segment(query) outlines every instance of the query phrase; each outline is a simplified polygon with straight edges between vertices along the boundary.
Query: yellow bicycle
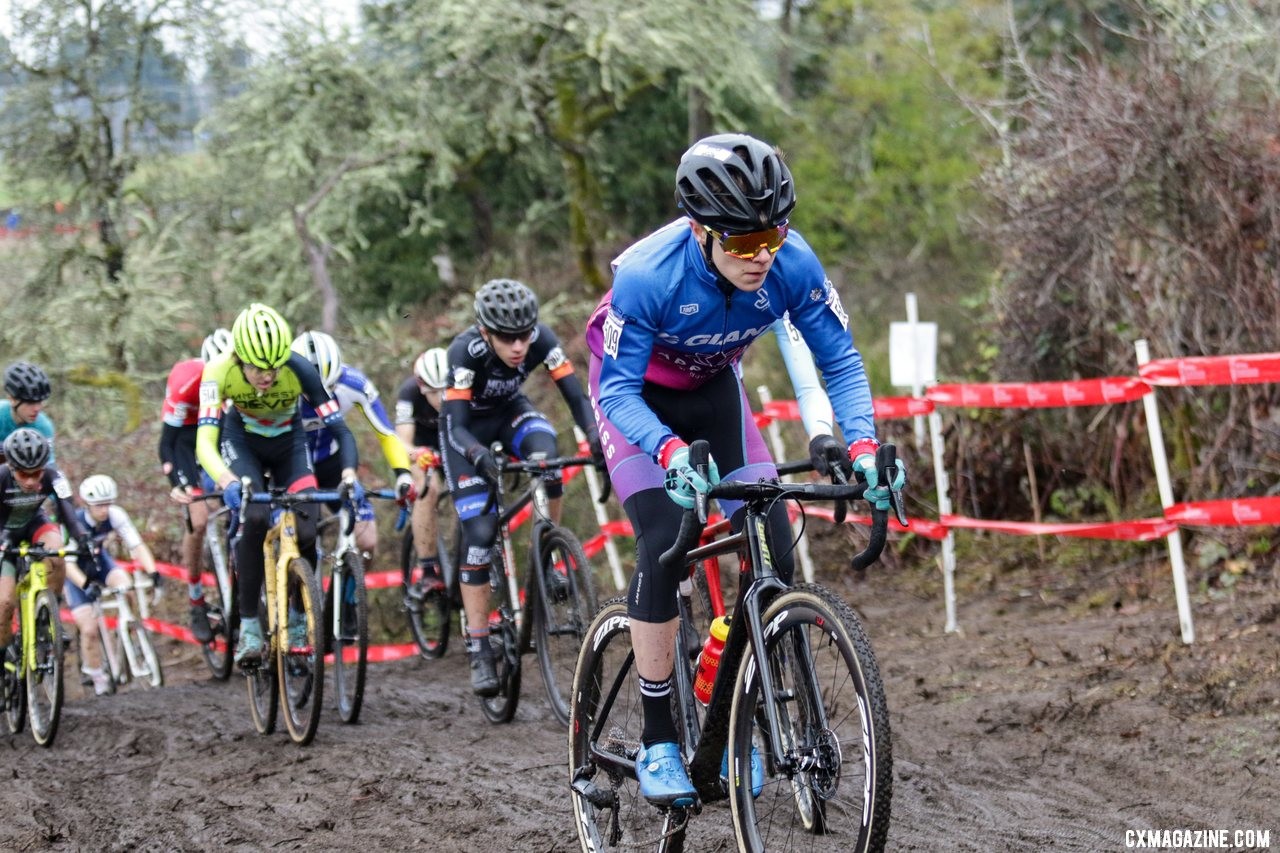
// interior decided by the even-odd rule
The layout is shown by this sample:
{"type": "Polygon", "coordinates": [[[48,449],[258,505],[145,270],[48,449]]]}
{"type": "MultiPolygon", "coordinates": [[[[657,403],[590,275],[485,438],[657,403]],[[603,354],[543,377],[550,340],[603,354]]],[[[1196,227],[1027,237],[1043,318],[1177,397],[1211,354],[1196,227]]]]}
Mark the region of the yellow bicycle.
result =
{"type": "Polygon", "coordinates": [[[320,720],[324,679],[323,593],[318,575],[300,552],[297,538],[296,507],[300,504],[343,499],[341,492],[310,492],[292,493],[276,488],[250,494],[250,485],[245,483],[240,522],[248,503],[268,503],[278,510],[278,516],[265,536],[263,600],[259,615],[267,621],[263,634],[266,646],[261,663],[244,667],[255,729],[263,735],[274,731],[278,709],[283,706],[286,728],[294,741],[304,746],[313,740],[320,720]],[[305,637],[289,638],[290,611],[295,624],[305,624],[305,637]]]}
{"type": "Polygon", "coordinates": [[[48,586],[48,570],[44,561],[51,557],[64,557],[77,553],[67,549],[47,550],[38,546],[23,543],[5,550],[2,556],[16,558],[19,628],[12,647],[17,653],[8,652],[4,655],[3,700],[9,731],[16,734],[22,730],[25,719],[29,718],[34,739],[41,746],[51,746],[57,732],[63,700],[63,634],[56,594],[48,586]]]}

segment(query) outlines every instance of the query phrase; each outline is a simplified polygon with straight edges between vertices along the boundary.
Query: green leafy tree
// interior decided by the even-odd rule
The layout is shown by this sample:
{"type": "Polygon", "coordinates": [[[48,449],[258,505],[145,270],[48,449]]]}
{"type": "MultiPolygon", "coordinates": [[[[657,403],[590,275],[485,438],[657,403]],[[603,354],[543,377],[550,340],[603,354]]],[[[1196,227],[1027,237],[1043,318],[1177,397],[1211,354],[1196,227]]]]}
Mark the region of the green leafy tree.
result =
{"type": "MultiPolygon", "coordinates": [[[[431,144],[431,124],[415,120],[415,89],[386,59],[363,54],[341,40],[315,40],[314,34],[300,30],[286,33],[281,52],[254,70],[243,92],[223,104],[204,125],[212,137],[211,146],[227,185],[246,205],[244,224],[234,235],[239,248],[236,268],[228,273],[258,293],[295,297],[308,281],[321,307],[320,328],[331,331],[337,326],[341,300],[330,262],[336,257],[349,262],[367,240],[358,214],[363,193],[399,194],[398,178],[417,162],[418,152],[440,148],[431,144]]],[[[448,170],[448,157],[434,157],[430,168],[448,170]]]]}
{"type": "MultiPolygon", "coordinates": [[[[656,90],[687,93],[691,85],[698,86],[711,114],[725,122],[779,103],[750,36],[760,25],[753,3],[736,0],[709,0],[705,2],[546,0],[517,4],[487,0],[424,0],[409,5],[382,37],[402,45],[401,53],[418,58],[420,73],[432,77],[432,118],[458,155],[464,171],[495,153],[513,155],[513,167],[538,158],[548,145],[558,158],[559,172],[542,204],[531,205],[527,216],[567,219],[569,244],[582,278],[597,290],[605,286],[598,244],[607,224],[602,183],[606,129],[636,103],[656,90]]],[[[683,137],[683,126],[671,130],[683,137]]]]}
{"type": "Polygon", "coordinates": [[[29,294],[65,295],[67,287],[78,287],[76,317],[95,325],[100,334],[91,338],[107,352],[107,364],[119,372],[129,368],[140,318],[165,313],[165,303],[149,298],[161,290],[164,271],[150,259],[135,270],[130,265],[132,248],[155,232],[150,223],[136,221],[139,204],[131,189],[131,178],[146,159],[188,140],[192,115],[188,105],[184,63],[165,49],[162,34],[182,41],[193,53],[217,24],[217,15],[197,0],[105,0],[14,2],[11,11],[15,35],[0,57],[0,74],[8,80],[0,106],[0,157],[27,201],[66,204],[63,222],[70,218],[81,230],[78,239],[47,235],[38,280],[26,284],[29,294]]]}

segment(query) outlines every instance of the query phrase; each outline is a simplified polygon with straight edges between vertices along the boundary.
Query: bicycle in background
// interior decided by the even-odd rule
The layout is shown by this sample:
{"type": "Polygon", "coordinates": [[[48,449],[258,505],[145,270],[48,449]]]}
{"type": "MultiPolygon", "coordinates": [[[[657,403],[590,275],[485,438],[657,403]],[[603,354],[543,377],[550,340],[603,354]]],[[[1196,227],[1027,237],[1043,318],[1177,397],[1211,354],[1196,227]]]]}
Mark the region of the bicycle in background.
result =
{"type": "MultiPolygon", "coordinates": [[[[711,488],[684,517],[677,542],[661,559],[665,566],[683,565],[691,577],[702,561],[733,554],[742,562],[739,594],[705,708],[694,694],[697,647],[691,648],[686,630],[677,631],[673,695],[682,752],[699,799],[693,806],[658,809],[642,796],[634,774],[643,721],[625,597],[608,601],[591,623],[576,666],[570,726],[569,772],[576,826],[583,851],[647,846],[662,850],[683,850],[692,817],[705,805],[729,798],[737,849],[744,851],[789,848],[862,853],[883,850],[888,830],[892,785],[889,720],[883,685],[867,634],[854,611],[835,593],[817,584],[787,585],[776,573],[773,554],[789,544],[770,542],[767,533],[767,511],[775,501],[851,500],[863,496],[864,484],[788,484],[772,480],[753,483],[723,482],[711,488]],[[745,501],[742,530],[697,548],[710,497],[745,501]]],[[[876,561],[885,543],[888,512],[874,510],[869,546],[851,562],[859,570],[876,561]]],[[[882,482],[889,482],[896,459],[893,445],[884,445],[877,460],[882,482]]],[[[690,446],[690,459],[705,476],[708,446],[700,441],[690,446]]],[[[716,836],[721,826],[705,826],[708,844],[733,845],[734,841],[716,836]]],[[[682,625],[691,620],[689,595],[677,601],[682,625]]],[[[902,521],[901,495],[893,494],[893,503],[902,521]]]]}
{"type": "MultiPolygon", "coordinates": [[[[437,659],[445,654],[452,629],[453,614],[461,612],[462,606],[458,577],[461,543],[460,525],[454,507],[452,495],[444,488],[436,502],[436,527],[437,555],[443,591],[422,576],[418,563],[412,524],[405,525],[401,548],[400,562],[407,593],[405,611],[409,628],[423,659],[437,659]]],[[[438,454],[432,467],[439,468],[441,463],[438,454]]]]}
{"type": "MultiPolygon", "coordinates": [[[[233,654],[238,637],[239,625],[238,594],[233,549],[229,548],[230,525],[234,517],[226,506],[220,505],[208,517],[203,543],[204,563],[207,568],[204,577],[204,599],[206,603],[207,615],[213,635],[210,641],[201,645],[202,655],[215,680],[225,681],[229,679],[233,666],[233,654]],[[210,573],[213,583],[209,582],[210,573]]],[[[221,500],[222,492],[218,490],[194,496],[193,500],[221,500]]]]}
{"type": "MultiPolygon", "coordinates": [[[[332,649],[335,695],[335,703],[343,723],[354,724],[358,722],[362,706],[366,676],[369,635],[368,605],[365,578],[366,567],[355,538],[356,506],[349,496],[342,501],[338,512],[323,519],[318,526],[318,552],[321,577],[328,575],[324,601],[323,635],[326,649],[332,649]],[[328,527],[337,529],[333,549],[326,550],[320,545],[321,535],[328,527]]],[[[365,496],[394,501],[398,498],[392,489],[365,490],[365,496]]]]}
{"type": "Polygon", "coordinates": [[[57,733],[64,696],[63,674],[64,654],[63,633],[57,596],[48,586],[48,570],[44,561],[52,557],[76,556],[80,553],[65,548],[50,550],[24,543],[4,550],[3,555],[15,558],[17,566],[18,630],[10,647],[3,654],[3,702],[9,731],[14,734],[21,732],[25,722],[29,719],[33,737],[38,745],[50,747],[57,733]]]}
{"type": "Polygon", "coordinates": [[[493,551],[491,577],[494,605],[490,617],[491,639],[497,642],[496,657],[501,689],[495,697],[479,697],[483,712],[490,722],[503,723],[513,719],[519,700],[522,654],[536,650],[552,712],[561,725],[569,723],[569,695],[577,653],[597,604],[593,572],[577,537],[565,527],[553,525],[548,517],[544,478],[551,471],[592,464],[590,456],[524,461],[509,459],[495,446],[495,453],[504,474],[516,473],[518,497],[504,503],[504,487],[500,477],[490,499],[498,509],[499,531],[493,551]],[[510,524],[518,512],[532,506],[532,527],[523,588],[515,574],[516,562],[510,524]]]}
{"type": "Polygon", "coordinates": [[[134,585],[130,587],[106,587],[93,605],[104,657],[111,684],[109,692],[114,693],[117,686],[133,681],[147,687],[161,687],[164,682],[162,665],[145,622],[150,616],[151,593],[157,588],[145,572],[133,572],[134,585]],[[135,591],[139,614],[135,615],[129,599],[135,591]]]}

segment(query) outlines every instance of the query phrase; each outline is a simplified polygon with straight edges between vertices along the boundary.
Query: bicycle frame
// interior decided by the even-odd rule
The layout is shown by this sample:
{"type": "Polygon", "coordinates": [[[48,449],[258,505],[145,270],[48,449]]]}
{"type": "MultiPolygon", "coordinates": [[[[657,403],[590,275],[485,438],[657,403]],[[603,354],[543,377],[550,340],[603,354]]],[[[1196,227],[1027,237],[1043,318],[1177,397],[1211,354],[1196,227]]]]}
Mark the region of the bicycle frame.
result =
{"type": "MultiPolygon", "coordinates": [[[[230,609],[233,595],[232,572],[227,556],[235,552],[231,551],[230,533],[228,528],[228,549],[224,554],[218,539],[218,525],[229,528],[229,519],[223,520],[231,511],[224,506],[210,513],[205,530],[206,549],[210,555],[212,567],[224,608],[230,609]]],[[[227,618],[228,614],[223,613],[223,619],[227,618]]]]}
{"type": "MultiPolygon", "coordinates": [[[[546,494],[544,472],[553,469],[592,464],[590,457],[573,457],[553,460],[506,461],[503,465],[503,471],[518,471],[531,475],[531,481],[518,498],[504,507],[501,477],[491,492],[491,505],[499,507],[498,524],[504,567],[507,577],[507,597],[519,634],[522,651],[528,651],[531,632],[531,621],[526,618],[526,607],[536,587],[536,573],[541,570],[541,551],[539,544],[543,535],[555,526],[549,518],[549,500],[546,494]],[[519,512],[532,503],[533,517],[531,527],[529,568],[524,579],[525,600],[521,601],[521,583],[517,576],[513,541],[510,530],[510,523],[519,512]]],[[[500,446],[495,447],[501,460],[500,446]]]]}
{"type": "MultiPolygon", "coordinates": [[[[343,561],[346,554],[357,551],[355,528],[356,520],[351,501],[343,500],[337,514],[332,515],[320,521],[317,528],[318,563],[323,564],[327,559],[332,563],[330,584],[336,596],[342,587],[342,580],[344,576],[343,561]],[[319,531],[330,524],[337,524],[338,530],[334,550],[326,554],[319,550],[319,531]]],[[[332,621],[328,628],[331,637],[338,637],[341,633],[341,608],[334,606],[332,614],[332,621]]],[[[366,490],[366,496],[390,500],[397,500],[394,491],[385,490],[366,490]]]]}
{"type": "Polygon", "coordinates": [[[149,579],[144,582],[135,574],[135,584],[129,587],[109,587],[103,590],[102,597],[95,605],[95,613],[104,642],[103,649],[112,677],[127,671],[118,659],[116,644],[107,639],[112,632],[116,635],[119,646],[124,652],[128,676],[132,678],[147,670],[147,663],[141,658],[142,649],[137,648],[129,634],[130,625],[137,623],[144,625],[149,617],[149,607],[145,591],[154,588],[149,579]],[[135,615],[129,602],[130,592],[135,592],[139,613],[135,615]],[[115,613],[113,619],[108,613],[115,613]]]}
{"type": "MultiPolygon", "coordinates": [[[[48,589],[48,573],[47,566],[43,559],[29,559],[28,554],[30,546],[26,542],[15,549],[19,561],[18,573],[22,578],[15,587],[19,602],[19,624],[22,631],[22,654],[17,675],[21,677],[35,669],[36,665],[35,631],[28,626],[34,626],[36,601],[39,593],[48,589]],[[24,561],[28,567],[24,574],[20,567],[24,561]]],[[[63,548],[57,555],[64,556],[69,553],[63,548]]]]}

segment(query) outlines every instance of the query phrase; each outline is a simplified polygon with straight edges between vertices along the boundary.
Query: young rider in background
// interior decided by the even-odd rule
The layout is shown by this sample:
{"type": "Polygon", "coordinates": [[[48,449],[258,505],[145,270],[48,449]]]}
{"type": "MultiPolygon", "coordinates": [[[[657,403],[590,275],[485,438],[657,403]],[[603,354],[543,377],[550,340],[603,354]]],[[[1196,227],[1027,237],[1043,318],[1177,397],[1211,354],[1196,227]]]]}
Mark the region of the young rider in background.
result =
{"type": "MultiPolygon", "coordinates": [[[[338,402],[344,423],[353,410],[359,410],[376,434],[384,456],[395,477],[395,488],[399,499],[406,500],[412,488],[408,454],[391,424],[376,387],[361,371],[343,362],[340,350],[332,336],[318,330],[301,333],[293,342],[292,350],[308,359],[320,375],[326,390],[338,402]]],[[[312,404],[304,398],[299,405],[317,482],[321,489],[335,489],[341,481],[341,461],[337,437],[317,414],[312,404]]],[[[354,531],[358,548],[364,553],[367,564],[377,551],[377,531],[373,507],[367,498],[360,494],[357,500],[357,519],[354,531]]]]}
{"type": "Polygon", "coordinates": [[[413,373],[399,388],[396,405],[396,432],[408,449],[417,497],[411,514],[411,526],[419,580],[412,583],[412,567],[404,566],[405,608],[417,612],[427,589],[443,586],[437,551],[437,524],[436,509],[443,482],[435,470],[440,464],[440,438],[439,419],[448,372],[447,353],[442,347],[425,350],[414,362],[413,373]]]}
{"type": "Polygon", "coordinates": [[[208,620],[201,579],[202,571],[203,542],[210,511],[205,500],[195,500],[205,491],[204,477],[196,457],[196,437],[199,419],[199,388],[204,365],[233,348],[231,334],[226,328],[219,328],[204,339],[200,358],[186,359],[175,364],[168,375],[162,411],[162,426],[158,450],[162,470],[171,483],[170,500],[185,507],[187,520],[181,544],[182,561],[186,568],[191,630],[197,642],[208,643],[214,637],[208,620]]]}

